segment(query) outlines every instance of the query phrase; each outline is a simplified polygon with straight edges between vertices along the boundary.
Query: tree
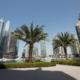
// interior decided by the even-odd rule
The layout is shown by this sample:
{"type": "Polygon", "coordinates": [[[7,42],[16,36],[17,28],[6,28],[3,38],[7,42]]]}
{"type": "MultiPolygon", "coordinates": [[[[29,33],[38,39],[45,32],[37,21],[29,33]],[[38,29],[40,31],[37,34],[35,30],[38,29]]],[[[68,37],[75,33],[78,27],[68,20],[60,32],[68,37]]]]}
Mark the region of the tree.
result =
{"type": "Polygon", "coordinates": [[[65,55],[66,60],[67,58],[67,47],[72,44],[74,44],[76,40],[73,35],[74,34],[71,34],[67,32],[62,33],[62,32],[58,34],[55,38],[56,39],[51,40],[53,41],[54,50],[55,49],[59,47],[63,47],[65,55]]]}
{"type": "Polygon", "coordinates": [[[15,34],[17,38],[26,42],[27,45],[28,43],[29,47],[29,58],[28,58],[31,63],[32,60],[32,55],[33,51],[34,43],[38,42],[42,40],[45,40],[47,36],[47,33],[44,32],[43,27],[43,26],[36,25],[34,28],[33,22],[30,26],[24,25],[23,25],[18,29],[15,30],[15,34]]]}

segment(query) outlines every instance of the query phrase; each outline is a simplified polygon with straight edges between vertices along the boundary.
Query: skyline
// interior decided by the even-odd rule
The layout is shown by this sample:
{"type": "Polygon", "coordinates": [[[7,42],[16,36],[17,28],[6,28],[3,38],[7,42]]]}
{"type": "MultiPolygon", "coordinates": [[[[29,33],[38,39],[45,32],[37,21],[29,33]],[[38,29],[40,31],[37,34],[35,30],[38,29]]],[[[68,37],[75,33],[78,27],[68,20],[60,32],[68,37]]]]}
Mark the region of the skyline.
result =
{"type": "MultiPolygon", "coordinates": [[[[58,32],[69,32],[73,34],[76,34],[75,26],[78,19],[78,15],[80,12],[80,0],[59,0],[61,1],[57,0],[33,0],[35,1],[31,0],[20,0],[22,1],[17,0],[11,1],[13,0],[0,0],[0,18],[3,17],[7,20],[10,20],[11,26],[13,31],[14,30],[18,27],[18,29],[21,25],[25,24],[29,25],[32,22],[37,25],[37,24],[41,25],[45,25],[45,29],[44,27],[45,32],[47,32],[49,37],[47,37],[51,40],[58,32]]],[[[47,44],[47,49],[49,50],[47,50],[49,53],[53,53],[48,51],[51,51],[52,50],[51,41],[48,43],[47,44]]],[[[23,44],[22,41],[21,44],[23,44]]]]}

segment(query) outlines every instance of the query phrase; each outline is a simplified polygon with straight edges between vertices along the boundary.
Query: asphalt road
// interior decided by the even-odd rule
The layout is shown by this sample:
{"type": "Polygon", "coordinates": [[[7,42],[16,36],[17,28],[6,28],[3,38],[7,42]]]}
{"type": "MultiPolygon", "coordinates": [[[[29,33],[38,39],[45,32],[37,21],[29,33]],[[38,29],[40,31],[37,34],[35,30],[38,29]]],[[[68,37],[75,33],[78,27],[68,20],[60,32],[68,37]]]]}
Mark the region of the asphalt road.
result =
{"type": "MultiPolygon", "coordinates": [[[[75,76],[77,77],[73,76],[76,74],[77,75],[78,74],[76,71],[76,73],[72,75],[71,71],[70,70],[70,69],[74,72],[75,68],[74,67],[71,69],[72,66],[56,65],[58,66],[53,67],[39,68],[29,68],[31,69],[27,68],[25,68],[19,69],[21,68],[17,69],[0,69],[0,80],[80,80],[79,75],[77,76],[79,77],[75,76]],[[72,70],[73,68],[74,70],[72,70]]],[[[80,68],[80,66],[78,71],[79,73],[80,68]]]]}

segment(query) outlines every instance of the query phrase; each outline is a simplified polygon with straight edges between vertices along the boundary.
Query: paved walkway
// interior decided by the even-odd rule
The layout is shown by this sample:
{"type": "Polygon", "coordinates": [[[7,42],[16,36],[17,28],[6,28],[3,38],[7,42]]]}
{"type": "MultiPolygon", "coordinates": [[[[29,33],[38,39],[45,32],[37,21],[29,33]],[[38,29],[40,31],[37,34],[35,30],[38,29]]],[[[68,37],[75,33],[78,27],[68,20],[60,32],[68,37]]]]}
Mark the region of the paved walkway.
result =
{"type": "Polygon", "coordinates": [[[80,67],[74,66],[59,65],[57,65],[53,67],[49,67],[35,68],[24,68],[10,69],[0,69],[0,80],[80,80],[80,67]]]}

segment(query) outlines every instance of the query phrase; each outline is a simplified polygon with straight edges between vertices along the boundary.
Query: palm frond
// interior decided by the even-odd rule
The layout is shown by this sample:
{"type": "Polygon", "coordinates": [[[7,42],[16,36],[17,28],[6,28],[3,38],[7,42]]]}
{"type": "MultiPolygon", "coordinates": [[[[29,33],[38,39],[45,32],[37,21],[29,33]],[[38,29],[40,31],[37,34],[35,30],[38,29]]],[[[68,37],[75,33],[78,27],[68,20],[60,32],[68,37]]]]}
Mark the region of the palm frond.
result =
{"type": "Polygon", "coordinates": [[[59,35],[55,36],[58,38],[54,39],[53,40],[53,44],[54,42],[53,46],[54,45],[57,47],[61,46],[65,47],[70,45],[74,43],[75,43],[76,40],[74,36],[72,36],[74,35],[67,32],[61,33],[63,32],[57,34],[59,35]]]}
{"type": "Polygon", "coordinates": [[[48,34],[43,31],[43,27],[45,26],[41,26],[37,25],[34,27],[33,22],[30,26],[24,25],[22,25],[18,30],[17,28],[15,32],[17,35],[18,39],[20,39],[26,41],[26,43],[32,43],[39,42],[41,40],[47,39],[46,38],[48,34]]]}

